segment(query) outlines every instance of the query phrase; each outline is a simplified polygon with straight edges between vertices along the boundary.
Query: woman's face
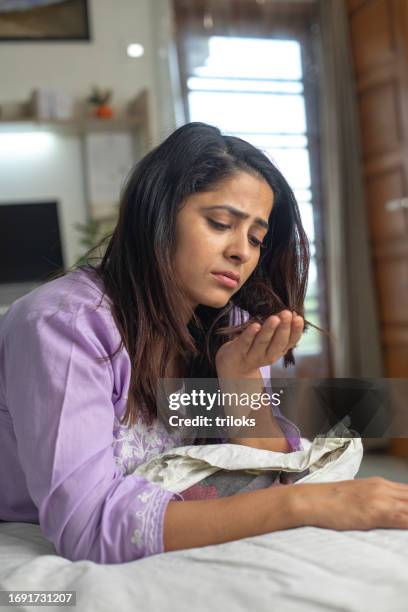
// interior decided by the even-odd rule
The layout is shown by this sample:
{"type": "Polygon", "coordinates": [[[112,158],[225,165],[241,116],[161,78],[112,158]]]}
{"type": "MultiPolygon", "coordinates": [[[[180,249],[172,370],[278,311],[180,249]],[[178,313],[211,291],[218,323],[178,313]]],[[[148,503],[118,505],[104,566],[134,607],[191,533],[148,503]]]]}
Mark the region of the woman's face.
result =
{"type": "Polygon", "coordinates": [[[235,292],[240,290],[255,269],[261,254],[260,246],[267,232],[267,224],[273,205],[273,191],[264,179],[255,177],[245,172],[242,172],[216,186],[209,192],[197,193],[187,198],[177,216],[175,270],[177,281],[187,295],[193,310],[200,304],[218,308],[225,306],[235,292]],[[239,278],[237,283],[218,273],[223,272],[235,273],[239,278]],[[235,210],[228,210],[224,207],[229,207],[235,210]]]}

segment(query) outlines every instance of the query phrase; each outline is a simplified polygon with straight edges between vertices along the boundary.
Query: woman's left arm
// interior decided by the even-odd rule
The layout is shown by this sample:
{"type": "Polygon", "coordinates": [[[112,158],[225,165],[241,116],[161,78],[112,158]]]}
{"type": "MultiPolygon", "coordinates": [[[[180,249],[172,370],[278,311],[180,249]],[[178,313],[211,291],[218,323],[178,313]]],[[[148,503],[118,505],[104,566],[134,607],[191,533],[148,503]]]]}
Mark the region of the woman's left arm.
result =
{"type": "MultiPolygon", "coordinates": [[[[221,346],[216,355],[216,366],[221,388],[230,391],[240,388],[246,391],[250,388],[251,393],[266,393],[262,374],[260,368],[274,363],[291,348],[295,346],[301,337],[304,326],[303,318],[287,310],[270,317],[261,325],[253,324],[233,340],[228,342],[221,346]]],[[[281,415],[274,415],[270,402],[255,411],[251,410],[251,418],[255,417],[255,426],[239,427],[239,436],[234,435],[235,429],[229,439],[230,442],[278,452],[290,452],[301,448],[300,433],[296,427],[281,415]],[[281,427],[295,430],[294,437],[287,436],[281,427]]],[[[242,406],[233,406],[230,415],[240,417],[246,416],[242,406]]]]}
{"type": "MultiPolygon", "coordinates": [[[[300,445],[300,433],[296,426],[283,417],[274,415],[273,406],[269,399],[266,403],[265,400],[268,396],[261,370],[258,370],[258,376],[245,381],[241,378],[238,384],[241,391],[245,386],[249,395],[262,396],[263,400],[259,409],[251,409],[250,413],[247,406],[245,411],[241,406],[229,406],[228,414],[236,418],[246,417],[255,421],[255,425],[246,427],[228,428],[232,432],[236,430],[239,435],[231,435],[228,439],[229,443],[239,444],[256,448],[278,452],[288,453],[298,449],[300,445]],[[287,425],[292,429],[293,434],[291,438],[287,425]]],[[[221,387],[224,391],[232,392],[231,381],[220,381],[221,387]]]]}

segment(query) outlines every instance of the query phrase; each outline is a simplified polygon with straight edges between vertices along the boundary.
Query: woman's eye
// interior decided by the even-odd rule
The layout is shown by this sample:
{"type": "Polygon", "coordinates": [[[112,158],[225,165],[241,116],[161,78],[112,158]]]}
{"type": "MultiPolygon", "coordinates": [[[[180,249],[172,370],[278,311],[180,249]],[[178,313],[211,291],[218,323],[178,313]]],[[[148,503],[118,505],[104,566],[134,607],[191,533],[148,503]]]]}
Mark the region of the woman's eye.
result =
{"type": "MultiPolygon", "coordinates": [[[[231,225],[229,225],[217,222],[211,219],[207,219],[207,220],[211,226],[212,225],[214,228],[222,230],[231,228],[231,225]]],[[[250,237],[250,238],[252,242],[253,246],[263,248],[265,248],[265,246],[261,241],[254,237],[250,237]]]]}
{"type": "Polygon", "coordinates": [[[251,240],[253,241],[253,245],[257,247],[265,248],[265,246],[262,242],[257,239],[252,237],[251,240]]]}
{"type": "Polygon", "coordinates": [[[232,226],[217,222],[211,219],[208,219],[208,222],[214,227],[220,229],[228,229],[232,226]]]}

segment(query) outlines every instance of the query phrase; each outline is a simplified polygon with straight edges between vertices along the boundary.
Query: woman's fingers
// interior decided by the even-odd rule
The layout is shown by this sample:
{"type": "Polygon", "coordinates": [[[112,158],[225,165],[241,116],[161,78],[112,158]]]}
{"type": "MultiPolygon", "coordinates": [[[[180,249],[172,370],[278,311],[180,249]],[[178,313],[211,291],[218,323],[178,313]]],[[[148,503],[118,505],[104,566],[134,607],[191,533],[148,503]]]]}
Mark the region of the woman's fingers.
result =
{"type": "Polygon", "coordinates": [[[242,350],[245,355],[246,356],[254,341],[261,329],[261,325],[256,323],[249,326],[240,334],[239,338],[239,342],[242,350]]]}
{"type": "Polygon", "coordinates": [[[225,343],[219,350],[216,356],[217,370],[244,372],[253,372],[263,366],[270,365],[276,361],[298,342],[303,330],[303,317],[293,316],[289,310],[285,310],[276,315],[272,315],[265,320],[263,324],[257,323],[252,323],[235,339],[225,343]]]}
{"type": "MultiPolygon", "coordinates": [[[[268,352],[272,352],[277,350],[283,355],[289,350],[295,347],[301,338],[303,332],[304,326],[304,319],[295,312],[291,313],[287,310],[280,313],[279,312],[279,316],[283,315],[284,319],[288,321],[290,325],[290,333],[287,345],[282,348],[282,344],[278,345],[272,344],[268,352]],[[292,315],[290,322],[290,315],[292,315]]],[[[276,338],[275,342],[279,342],[279,338],[276,338]]],[[[283,336],[284,339],[286,336],[283,336]]]]}
{"type": "Polygon", "coordinates": [[[258,367],[272,363],[281,355],[288,342],[290,334],[290,326],[292,315],[289,311],[283,311],[283,316],[279,315],[273,315],[267,318],[264,322],[261,330],[256,336],[247,354],[248,359],[255,363],[259,364],[258,367]]]}
{"type": "Polygon", "coordinates": [[[392,481],[385,479],[386,480],[386,484],[397,494],[402,494],[408,496],[408,483],[403,483],[396,481],[392,481]]]}
{"type": "Polygon", "coordinates": [[[259,332],[253,335],[252,342],[247,351],[247,355],[248,359],[262,358],[276,330],[280,323],[280,317],[273,315],[265,320],[259,332]]]}
{"type": "Polygon", "coordinates": [[[293,315],[289,310],[284,310],[277,315],[273,315],[267,318],[261,328],[258,324],[254,324],[249,327],[241,334],[243,350],[246,354],[246,358],[257,364],[267,364],[272,363],[286,353],[290,348],[294,347],[301,337],[303,330],[304,322],[302,317],[293,315]],[[259,328],[258,333],[255,327],[259,328]]]}
{"type": "Polygon", "coordinates": [[[281,322],[267,349],[267,357],[273,359],[277,359],[283,355],[287,350],[291,333],[292,323],[292,312],[285,310],[278,314],[281,322]]]}
{"type": "Polygon", "coordinates": [[[296,346],[302,335],[304,327],[304,321],[302,317],[294,313],[293,315],[291,332],[287,348],[285,349],[288,350],[296,346]]]}

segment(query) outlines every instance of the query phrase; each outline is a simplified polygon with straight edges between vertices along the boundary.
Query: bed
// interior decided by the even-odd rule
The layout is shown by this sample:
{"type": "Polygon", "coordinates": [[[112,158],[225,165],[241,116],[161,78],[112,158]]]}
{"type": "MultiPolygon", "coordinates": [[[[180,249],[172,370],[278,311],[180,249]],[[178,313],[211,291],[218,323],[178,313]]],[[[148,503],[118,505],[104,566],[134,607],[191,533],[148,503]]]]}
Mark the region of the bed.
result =
{"type": "MultiPolygon", "coordinates": [[[[303,527],[251,537],[222,544],[159,554],[128,563],[104,565],[88,561],[72,562],[58,555],[52,543],[43,536],[39,525],[30,523],[0,522],[0,591],[74,591],[76,595],[76,609],[91,612],[118,610],[125,612],[137,610],[150,611],[216,610],[239,611],[255,610],[299,611],[338,610],[347,611],[406,611],[408,596],[408,530],[335,531],[311,527],[303,527]]],[[[215,468],[234,469],[244,466],[248,469],[267,470],[279,468],[295,474],[306,473],[298,482],[331,481],[355,477],[361,464],[363,449],[360,438],[344,437],[317,438],[312,442],[302,438],[303,450],[295,453],[276,453],[245,447],[237,454],[236,446],[228,444],[197,447],[181,447],[165,452],[144,466],[144,476],[177,490],[205,476],[215,468]]],[[[33,606],[18,606],[21,611],[33,606]]]]}
{"type": "MultiPolygon", "coordinates": [[[[215,610],[268,612],[272,610],[302,612],[324,610],[361,611],[406,611],[408,598],[408,530],[381,530],[340,532],[310,527],[304,527],[253,537],[218,545],[165,553],[125,564],[100,565],[87,561],[71,562],[57,555],[52,544],[43,537],[39,525],[24,523],[0,523],[0,590],[76,590],[76,609],[88,612],[119,610],[123,612],[146,611],[199,611],[215,610]]],[[[20,611],[34,608],[20,606],[20,611]]]]}

